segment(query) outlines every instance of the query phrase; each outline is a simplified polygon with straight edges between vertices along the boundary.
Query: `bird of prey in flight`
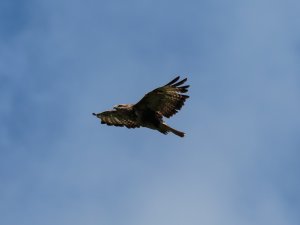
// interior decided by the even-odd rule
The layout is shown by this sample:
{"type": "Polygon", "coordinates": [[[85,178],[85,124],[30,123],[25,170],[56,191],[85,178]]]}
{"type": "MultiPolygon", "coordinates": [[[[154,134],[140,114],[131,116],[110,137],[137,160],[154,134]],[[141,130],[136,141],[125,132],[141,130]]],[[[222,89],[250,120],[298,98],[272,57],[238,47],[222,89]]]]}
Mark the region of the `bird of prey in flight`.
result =
{"type": "Polygon", "coordinates": [[[189,85],[181,86],[183,84],[187,81],[187,78],[180,80],[180,75],[165,85],[157,88],[150,92],[145,95],[140,101],[135,104],[121,104],[114,106],[113,110],[101,112],[102,113],[94,113],[92,114],[100,119],[102,124],[106,124],[110,126],[117,126],[130,128],[134,128],[145,127],[156,130],[164,134],[171,132],[177,136],[184,137],[185,133],[177,130],[169,126],[163,121],[163,117],[169,118],[178,112],[183,106],[185,101],[189,96],[182,93],[188,92],[189,85]]]}

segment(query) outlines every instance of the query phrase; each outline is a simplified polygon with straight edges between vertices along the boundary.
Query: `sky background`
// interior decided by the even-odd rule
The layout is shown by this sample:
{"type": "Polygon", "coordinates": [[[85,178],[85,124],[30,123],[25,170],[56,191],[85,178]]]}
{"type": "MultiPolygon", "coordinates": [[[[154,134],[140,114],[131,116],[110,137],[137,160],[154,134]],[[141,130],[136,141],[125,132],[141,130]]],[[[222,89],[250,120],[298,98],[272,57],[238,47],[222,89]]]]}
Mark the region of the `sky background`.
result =
{"type": "Polygon", "coordinates": [[[0,224],[7,225],[180,225],[296,225],[300,224],[300,52],[300,2],[296,0],[256,0],[248,1],[226,0],[178,1],[152,0],[99,0],[1,0],[0,5],[0,224]],[[147,92],[170,81],[177,75],[188,77],[190,99],[176,116],[167,121],[169,125],[187,133],[184,139],[171,134],[166,136],[149,129],[129,129],[104,126],[90,114],[110,109],[114,104],[136,102],[147,92]]]}

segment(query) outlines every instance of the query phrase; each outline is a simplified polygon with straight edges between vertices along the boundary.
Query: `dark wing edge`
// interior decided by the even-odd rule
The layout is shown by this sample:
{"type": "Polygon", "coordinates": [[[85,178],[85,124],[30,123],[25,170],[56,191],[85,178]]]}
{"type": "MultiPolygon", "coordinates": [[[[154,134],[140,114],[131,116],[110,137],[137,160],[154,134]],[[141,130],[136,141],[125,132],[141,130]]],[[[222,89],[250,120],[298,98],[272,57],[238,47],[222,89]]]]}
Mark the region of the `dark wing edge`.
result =
{"type": "Polygon", "coordinates": [[[180,80],[180,76],[176,77],[176,78],[166,85],[164,87],[166,90],[166,99],[164,103],[165,107],[163,105],[162,113],[165,117],[169,118],[178,112],[183,106],[185,102],[189,97],[188,95],[182,93],[187,93],[190,86],[191,85],[180,86],[183,85],[187,80],[187,78],[180,80]]]}
{"type": "Polygon", "coordinates": [[[157,88],[150,92],[145,95],[134,107],[142,109],[145,108],[149,108],[155,111],[159,111],[165,117],[169,118],[178,112],[182,107],[184,103],[189,96],[182,93],[188,92],[190,85],[180,86],[187,81],[187,78],[180,80],[180,76],[177,77],[165,85],[161,87],[157,88]]]}
{"type": "Polygon", "coordinates": [[[110,110],[112,111],[106,111],[99,113],[93,113],[93,115],[97,117],[101,120],[101,124],[105,124],[109,126],[125,127],[130,128],[139,128],[140,126],[135,119],[134,116],[131,111],[125,112],[119,112],[115,110],[110,110]]]}
{"type": "Polygon", "coordinates": [[[165,85],[163,86],[168,86],[173,84],[180,79],[180,76],[178,76],[171,81],[165,85]]]}

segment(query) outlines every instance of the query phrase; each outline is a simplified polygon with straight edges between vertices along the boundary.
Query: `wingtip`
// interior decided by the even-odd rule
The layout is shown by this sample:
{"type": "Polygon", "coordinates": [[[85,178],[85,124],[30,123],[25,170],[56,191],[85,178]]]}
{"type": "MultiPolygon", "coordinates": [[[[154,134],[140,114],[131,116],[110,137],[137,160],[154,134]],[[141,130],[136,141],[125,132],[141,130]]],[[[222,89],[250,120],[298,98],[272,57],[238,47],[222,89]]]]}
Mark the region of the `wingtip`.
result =
{"type": "Polygon", "coordinates": [[[176,82],[178,83],[174,83],[170,86],[177,87],[183,84],[187,81],[187,78],[186,78],[182,79],[183,80],[176,82]]]}
{"type": "Polygon", "coordinates": [[[92,113],[92,115],[97,116],[97,114],[96,113],[92,113]]]}
{"type": "Polygon", "coordinates": [[[168,83],[164,86],[167,86],[172,85],[173,84],[179,80],[180,78],[180,76],[178,76],[176,77],[168,83]]]}

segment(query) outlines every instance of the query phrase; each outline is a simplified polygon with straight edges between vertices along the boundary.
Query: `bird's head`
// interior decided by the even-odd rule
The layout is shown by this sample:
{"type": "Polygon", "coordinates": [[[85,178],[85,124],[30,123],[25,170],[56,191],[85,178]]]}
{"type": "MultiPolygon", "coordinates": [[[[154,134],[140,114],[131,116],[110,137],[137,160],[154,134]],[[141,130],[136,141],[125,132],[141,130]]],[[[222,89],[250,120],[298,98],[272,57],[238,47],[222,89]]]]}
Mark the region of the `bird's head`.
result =
{"type": "Polygon", "coordinates": [[[113,109],[118,110],[127,109],[132,105],[126,104],[118,104],[120,105],[115,105],[113,108],[113,109]]]}

